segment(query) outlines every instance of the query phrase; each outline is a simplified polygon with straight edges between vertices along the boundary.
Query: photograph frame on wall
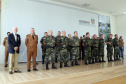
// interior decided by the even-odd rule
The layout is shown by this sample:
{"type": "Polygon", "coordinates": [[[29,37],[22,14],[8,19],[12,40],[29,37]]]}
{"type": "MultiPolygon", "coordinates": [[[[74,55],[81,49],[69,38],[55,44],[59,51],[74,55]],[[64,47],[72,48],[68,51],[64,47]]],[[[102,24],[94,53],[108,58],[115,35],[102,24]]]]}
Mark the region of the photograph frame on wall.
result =
{"type": "Polygon", "coordinates": [[[104,40],[106,40],[111,33],[110,19],[110,17],[109,16],[99,15],[99,17],[98,15],[99,19],[98,25],[99,25],[98,27],[99,37],[102,33],[104,37],[104,40]]]}

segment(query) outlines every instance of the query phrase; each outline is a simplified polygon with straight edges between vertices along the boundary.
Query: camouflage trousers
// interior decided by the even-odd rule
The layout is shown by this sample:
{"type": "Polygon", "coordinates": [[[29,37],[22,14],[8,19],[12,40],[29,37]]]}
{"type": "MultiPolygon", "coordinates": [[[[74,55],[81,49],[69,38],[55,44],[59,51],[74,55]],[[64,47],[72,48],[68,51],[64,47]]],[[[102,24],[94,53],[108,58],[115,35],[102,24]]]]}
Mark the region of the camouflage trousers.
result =
{"type": "Polygon", "coordinates": [[[85,59],[84,57],[85,61],[86,61],[90,59],[91,59],[91,47],[85,47],[85,59]]]}
{"type": "Polygon", "coordinates": [[[68,50],[65,48],[63,49],[61,49],[60,52],[60,62],[68,62],[69,56],[68,50]]]}
{"type": "Polygon", "coordinates": [[[42,46],[42,59],[44,59],[46,55],[46,47],[42,46]]]}
{"type": "Polygon", "coordinates": [[[60,52],[60,47],[58,45],[55,49],[55,59],[56,57],[57,59],[60,52]]]}
{"type": "Polygon", "coordinates": [[[46,54],[45,59],[46,57],[46,63],[50,62],[49,61],[49,56],[51,56],[51,62],[54,63],[55,63],[55,59],[54,48],[47,48],[46,50],[46,54]]]}
{"type": "Polygon", "coordinates": [[[119,46],[115,46],[114,49],[114,57],[120,58],[119,57],[119,46]]]}
{"type": "Polygon", "coordinates": [[[113,47],[108,47],[107,50],[107,57],[110,58],[108,57],[112,58],[113,52],[113,47]]]}
{"type": "Polygon", "coordinates": [[[72,49],[68,47],[68,52],[70,56],[70,60],[72,60],[72,49]]]}
{"type": "Polygon", "coordinates": [[[99,54],[100,58],[104,59],[104,48],[100,48],[99,50],[99,54]]]}
{"type": "Polygon", "coordinates": [[[93,59],[100,59],[99,53],[99,49],[97,48],[93,48],[93,59]]]}
{"type": "Polygon", "coordinates": [[[72,61],[78,60],[79,58],[79,47],[73,47],[71,51],[72,53],[72,61]]]}

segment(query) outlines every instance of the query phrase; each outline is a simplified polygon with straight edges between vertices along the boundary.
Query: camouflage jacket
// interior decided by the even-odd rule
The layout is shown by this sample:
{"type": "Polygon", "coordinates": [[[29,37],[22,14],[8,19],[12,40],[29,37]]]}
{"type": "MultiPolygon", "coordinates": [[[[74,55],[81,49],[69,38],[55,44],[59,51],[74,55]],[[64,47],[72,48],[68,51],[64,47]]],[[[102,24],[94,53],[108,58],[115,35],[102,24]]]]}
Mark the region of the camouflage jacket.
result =
{"type": "Polygon", "coordinates": [[[68,38],[65,36],[66,37],[62,36],[60,38],[59,44],[60,42],[60,47],[63,48],[67,48],[68,46],[68,38]]]}
{"type": "Polygon", "coordinates": [[[56,36],[55,38],[56,46],[57,46],[59,42],[60,44],[60,40],[61,36],[56,36]]]}
{"type": "Polygon", "coordinates": [[[74,47],[79,47],[79,43],[80,41],[78,37],[73,36],[73,38],[71,40],[71,46],[74,47]]]}
{"type": "Polygon", "coordinates": [[[119,39],[118,38],[114,38],[113,41],[113,46],[119,46],[119,39]]]}
{"type": "Polygon", "coordinates": [[[105,42],[110,42],[112,44],[107,44],[107,47],[113,47],[113,39],[112,38],[108,38],[108,40],[107,38],[105,42]]]}
{"type": "Polygon", "coordinates": [[[104,39],[100,38],[99,41],[99,48],[104,48],[104,39]]]}
{"type": "Polygon", "coordinates": [[[46,36],[43,36],[40,41],[42,45],[43,47],[44,45],[44,40],[46,40],[46,36]]]}
{"type": "Polygon", "coordinates": [[[94,48],[98,48],[99,46],[99,40],[97,39],[93,39],[92,41],[92,45],[94,48]]]}
{"type": "Polygon", "coordinates": [[[46,43],[46,47],[55,47],[55,37],[53,36],[49,36],[49,34],[43,42],[46,43]]]}
{"type": "Polygon", "coordinates": [[[83,43],[85,46],[86,47],[91,47],[92,43],[92,40],[90,38],[86,37],[83,41],[83,43]]]}

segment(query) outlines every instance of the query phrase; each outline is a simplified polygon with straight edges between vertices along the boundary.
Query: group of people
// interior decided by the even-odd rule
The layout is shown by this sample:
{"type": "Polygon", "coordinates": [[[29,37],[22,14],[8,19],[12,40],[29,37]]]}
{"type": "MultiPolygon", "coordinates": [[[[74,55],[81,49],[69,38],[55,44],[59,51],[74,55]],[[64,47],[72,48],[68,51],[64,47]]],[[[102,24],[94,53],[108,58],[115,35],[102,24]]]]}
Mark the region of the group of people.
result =
{"type": "MultiPolygon", "coordinates": [[[[115,33],[115,37],[113,40],[112,37],[114,35],[110,34],[110,35],[106,41],[104,42],[103,34],[100,35],[100,37],[99,39],[95,33],[92,37],[92,39],[90,39],[90,34],[88,31],[83,39],[79,39],[78,36],[78,32],[76,31],[75,30],[74,35],[72,38],[70,33],[67,38],[66,33],[66,31],[61,31],[63,32],[58,31],[58,35],[55,37],[53,36],[53,32],[52,30],[48,30],[50,31],[44,33],[44,35],[41,39],[40,42],[42,44],[41,49],[42,47],[42,64],[46,63],[46,70],[50,70],[49,69],[48,65],[50,64],[49,60],[49,56],[51,56],[52,69],[57,69],[57,68],[54,63],[58,63],[58,57],[60,53],[60,66],[58,67],[62,68],[64,63],[64,67],[71,67],[68,64],[69,59],[71,62],[71,66],[77,65],[77,66],[81,65],[78,63],[80,50],[80,45],[82,48],[82,57],[81,57],[84,61],[86,65],[91,64],[102,62],[105,62],[104,57],[104,48],[105,42],[107,45],[107,54],[108,62],[112,61],[113,50],[114,48],[114,61],[116,61],[120,59],[119,52],[120,44],[123,46],[124,43],[122,38],[118,39],[118,35],[116,34],[115,33]],[[70,55],[70,60],[69,58],[70,55]],[[62,32],[62,36],[61,34],[62,32]]],[[[20,73],[22,72],[18,70],[18,62],[19,50],[21,42],[21,39],[19,34],[17,34],[18,28],[16,27],[13,28],[13,33],[8,32],[7,35],[9,36],[4,39],[3,44],[5,47],[5,67],[7,67],[8,57],[8,53],[10,58],[9,69],[9,74],[13,74],[13,65],[14,67],[14,72],[16,73],[20,73]],[[14,59],[14,64],[13,62],[14,59]]],[[[33,69],[34,71],[38,71],[38,69],[36,67],[37,47],[38,41],[38,35],[35,34],[35,32],[34,28],[31,28],[30,33],[31,34],[26,35],[25,42],[25,44],[27,48],[27,71],[30,72],[31,70],[31,56],[33,59],[33,69]]],[[[120,52],[122,52],[121,54],[123,57],[123,51],[120,52]]]]}

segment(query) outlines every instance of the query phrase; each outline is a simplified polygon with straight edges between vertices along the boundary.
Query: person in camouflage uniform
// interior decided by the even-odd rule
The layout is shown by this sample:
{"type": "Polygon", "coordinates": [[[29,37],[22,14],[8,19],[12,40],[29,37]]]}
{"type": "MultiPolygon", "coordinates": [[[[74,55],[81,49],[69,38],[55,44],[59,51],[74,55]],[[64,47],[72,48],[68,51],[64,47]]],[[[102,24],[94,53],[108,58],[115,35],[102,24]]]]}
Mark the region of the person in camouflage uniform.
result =
{"type": "Polygon", "coordinates": [[[62,32],[58,31],[58,34],[55,38],[56,45],[55,52],[55,62],[58,63],[58,61],[57,61],[60,50],[60,45],[58,45],[59,43],[59,41],[61,37],[61,33],[62,32]]]}
{"type": "Polygon", "coordinates": [[[106,62],[104,59],[104,43],[103,34],[100,35],[99,44],[99,56],[101,57],[102,61],[102,62],[106,62]]]}
{"type": "Polygon", "coordinates": [[[75,63],[75,65],[81,65],[79,64],[78,64],[79,52],[79,40],[77,31],[75,31],[74,34],[73,38],[71,39],[71,43],[70,44],[72,48],[71,52],[72,50],[72,55],[71,66],[74,66],[74,61],[75,63]]]}
{"type": "Polygon", "coordinates": [[[85,41],[84,39],[82,45],[85,46],[85,63],[87,66],[89,61],[90,63],[91,55],[91,47],[92,41],[91,41],[89,32],[87,32],[86,35],[85,41]],[[88,62],[87,63],[87,61],[88,61],[88,62]]]}
{"type": "Polygon", "coordinates": [[[53,34],[52,30],[49,30],[48,33],[48,35],[44,41],[44,45],[46,46],[46,57],[45,55],[46,61],[46,70],[49,70],[48,65],[49,59],[50,54],[51,55],[52,69],[57,69],[55,66],[55,50],[54,52],[55,46],[55,37],[51,35],[53,34]]]}
{"type": "Polygon", "coordinates": [[[60,39],[60,43],[59,41],[60,45],[60,68],[62,68],[62,64],[64,61],[64,67],[69,67],[71,66],[68,66],[67,62],[68,62],[69,57],[68,48],[67,50],[68,44],[68,38],[64,35],[66,35],[66,32],[64,31],[62,31],[62,35],[60,39]]]}
{"type": "Polygon", "coordinates": [[[113,51],[113,41],[112,36],[114,35],[110,34],[110,37],[109,35],[108,40],[107,38],[105,42],[107,45],[107,54],[108,62],[113,61],[112,59],[113,51]]]}
{"type": "Polygon", "coordinates": [[[42,52],[42,64],[44,64],[44,61],[46,53],[46,47],[43,42],[46,38],[48,34],[49,33],[45,32],[43,37],[41,38],[40,42],[42,45],[41,44],[42,52]]]}
{"type": "Polygon", "coordinates": [[[97,36],[98,35],[94,34],[94,39],[92,41],[93,50],[93,54],[92,63],[94,63],[94,59],[95,59],[95,63],[98,63],[98,59],[100,63],[101,61],[99,55],[99,39],[98,41],[97,36]]]}
{"type": "Polygon", "coordinates": [[[118,36],[119,35],[115,34],[115,38],[113,40],[114,52],[114,61],[120,60],[119,59],[119,41],[118,36]]]}
{"type": "Polygon", "coordinates": [[[70,62],[72,59],[72,51],[71,50],[72,48],[70,44],[71,42],[71,34],[69,34],[68,37],[68,50],[70,57],[70,62]]]}
{"type": "MultiPolygon", "coordinates": [[[[91,58],[93,59],[93,46],[91,45],[91,58]]],[[[91,43],[93,41],[94,38],[94,35],[91,37],[91,43]]],[[[93,61],[93,60],[92,60],[93,61]]],[[[91,63],[91,62],[90,62],[91,63]]],[[[93,63],[93,62],[92,62],[93,63]]]]}

